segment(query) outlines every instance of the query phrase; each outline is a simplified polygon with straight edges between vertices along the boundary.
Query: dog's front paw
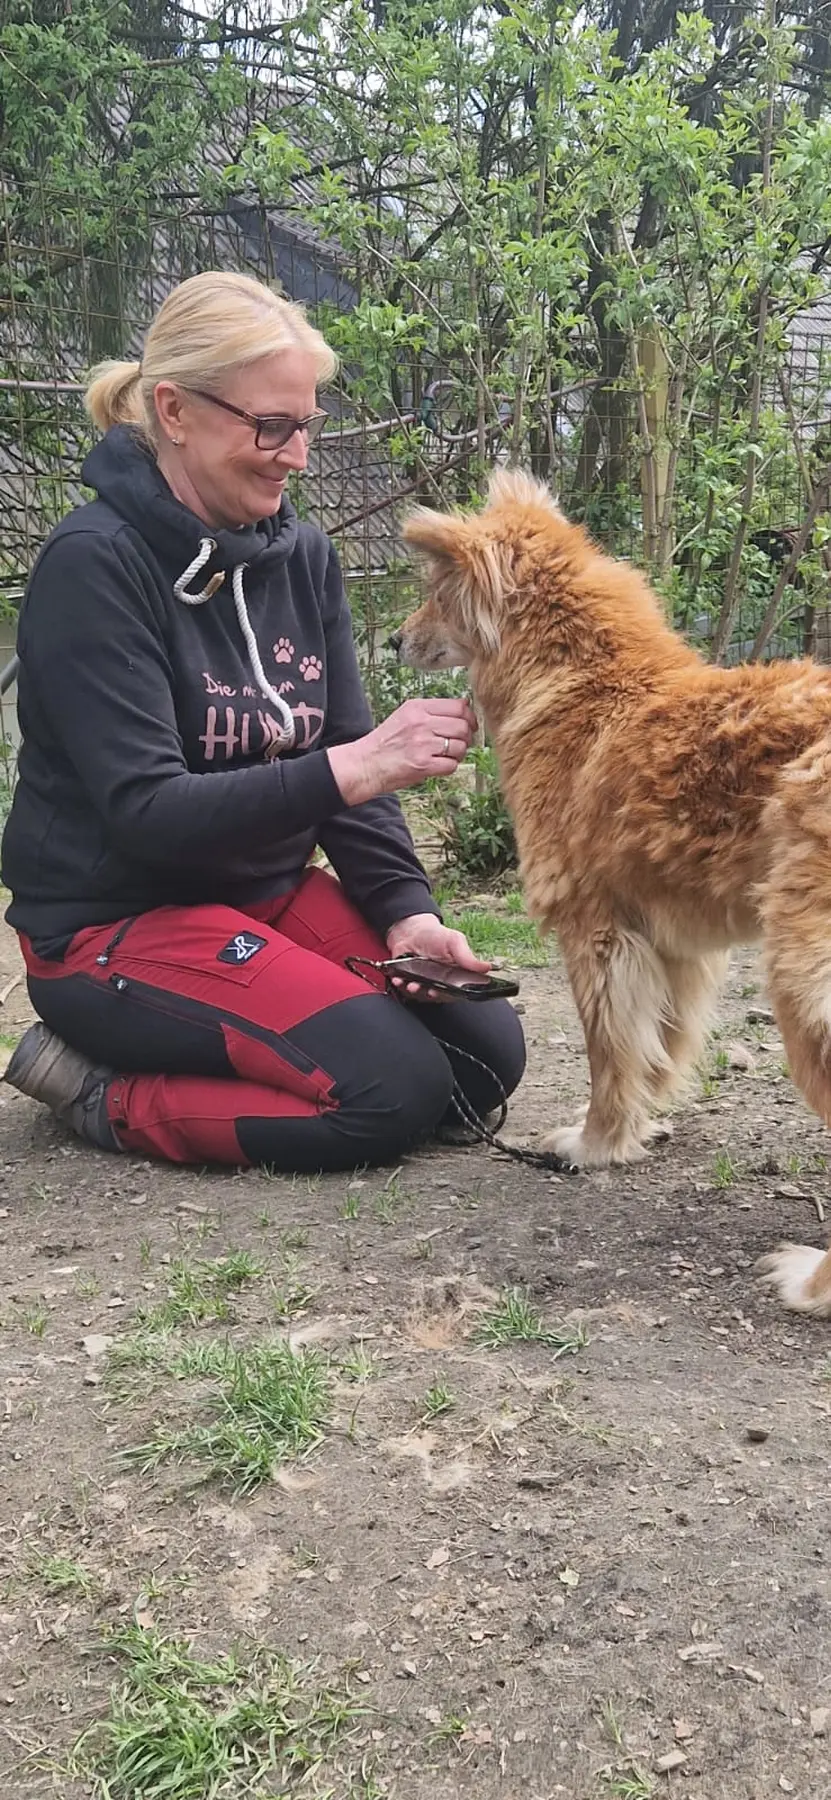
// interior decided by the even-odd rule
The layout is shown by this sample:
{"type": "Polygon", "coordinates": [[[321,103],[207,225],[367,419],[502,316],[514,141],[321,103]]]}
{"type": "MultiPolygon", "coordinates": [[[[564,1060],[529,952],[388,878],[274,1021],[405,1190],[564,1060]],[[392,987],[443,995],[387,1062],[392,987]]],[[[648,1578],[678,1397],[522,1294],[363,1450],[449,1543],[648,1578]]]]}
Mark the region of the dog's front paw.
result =
{"type": "Polygon", "coordinates": [[[558,1128],[546,1136],[542,1144],[543,1150],[553,1153],[572,1168],[601,1168],[614,1164],[633,1163],[642,1160],[646,1153],[642,1145],[632,1139],[620,1147],[588,1136],[580,1123],[572,1126],[558,1128]]]}
{"type": "Polygon", "coordinates": [[[585,1149],[581,1125],[577,1124],[570,1127],[556,1128],[542,1140],[542,1150],[554,1154],[571,1167],[578,1168],[585,1165],[585,1149]]]}
{"type": "Polygon", "coordinates": [[[831,1255],[817,1248],[789,1243],[781,1243],[776,1250],[761,1257],[755,1265],[755,1272],[765,1286],[771,1287],[789,1310],[805,1313],[820,1317],[831,1317],[831,1255]],[[812,1282],[822,1264],[828,1260],[827,1280],[818,1291],[811,1291],[820,1285],[812,1282]]]}

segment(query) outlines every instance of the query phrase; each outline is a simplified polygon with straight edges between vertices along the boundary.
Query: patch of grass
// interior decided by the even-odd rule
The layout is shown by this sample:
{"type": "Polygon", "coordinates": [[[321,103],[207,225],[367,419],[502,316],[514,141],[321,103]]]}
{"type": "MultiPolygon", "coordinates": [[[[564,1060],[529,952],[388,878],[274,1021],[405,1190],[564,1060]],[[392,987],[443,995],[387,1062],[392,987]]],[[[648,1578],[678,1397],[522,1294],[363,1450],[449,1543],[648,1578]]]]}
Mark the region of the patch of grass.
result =
{"type": "Polygon", "coordinates": [[[358,1218],[361,1204],[361,1193],[353,1187],[347,1187],[341,1209],[341,1216],[347,1220],[354,1220],[358,1218]]]}
{"type": "Polygon", "coordinates": [[[286,1228],[280,1235],[279,1244],[280,1253],[284,1258],[303,1249],[308,1245],[308,1233],[305,1228],[297,1227],[286,1228]]]}
{"type": "Polygon", "coordinates": [[[50,1594],[79,1593],[86,1597],[92,1594],[97,1584],[94,1576],[76,1560],[66,1556],[36,1548],[29,1550],[27,1562],[29,1573],[37,1578],[50,1594]]]}
{"type": "Polygon", "coordinates": [[[720,1189],[725,1189],[731,1186],[738,1177],[738,1169],[729,1150],[721,1149],[716,1152],[714,1160],[713,1178],[715,1186],[720,1189]]]}
{"type": "Polygon", "coordinates": [[[274,1305],[275,1315],[280,1322],[287,1323],[302,1312],[314,1297],[315,1290],[300,1278],[300,1267],[297,1257],[292,1253],[285,1252],[282,1258],[283,1265],[280,1279],[274,1283],[274,1305]]]}
{"type": "Polygon", "coordinates": [[[230,1315],[229,1295],[238,1293],[246,1283],[262,1276],[265,1272],[264,1265],[245,1251],[235,1251],[216,1259],[202,1259],[189,1264],[182,1258],[172,1262],[167,1273],[168,1298],[151,1309],[140,1309],[136,1316],[144,1332],[166,1331],[180,1326],[227,1319],[230,1315]]]}
{"type": "Polygon", "coordinates": [[[117,1340],[110,1347],[107,1354],[106,1369],[108,1375],[125,1370],[159,1369],[169,1371],[171,1360],[177,1340],[169,1329],[150,1329],[143,1329],[117,1340]]]}
{"type": "Polygon", "coordinates": [[[374,1199],[374,1210],[381,1223],[386,1224],[393,1223],[404,1208],[412,1203],[412,1195],[401,1187],[400,1178],[400,1171],[396,1170],[392,1173],[374,1199]]]}
{"type": "Polygon", "coordinates": [[[289,1177],[291,1185],[292,1192],[296,1192],[299,1186],[308,1196],[313,1197],[318,1193],[321,1181],[320,1173],[313,1174],[294,1174],[289,1177]]]}
{"type": "Polygon", "coordinates": [[[457,1740],[461,1738],[469,1725],[469,1716],[449,1711],[441,1717],[439,1722],[429,1734],[427,1741],[431,1744],[457,1740]]]}
{"type": "Polygon", "coordinates": [[[286,1323],[302,1313],[314,1297],[315,1290],[303,1282],[297,1281],[286,1281],[279,1288],[275,1289],[274,1306],[275,1315],[279,1322],[286,1323]]]}
{"type": "Polygon", "coordinates": [[[809,1156],[805,1156],[799,1153],[792,1153],[786,1158],[785,1168],[786,1172],[793,1175],[799,1175],[805,1173],[827,1173],[828,1159],[821,1153],[814,1152],[809,1156]]]}
{"type": "Polygon", "coordinates": [[[95,1800],[151,1800],[208,1800],[231,1793],[287,1797],[298,1789],[318,1791],[316,1778],[365,1715],[345,1687],[318,1686],[313,1670],[264,1648],[245,1659],[229,1653],[204,1662],[185,1643],[130,1625],[113,1634],[108,1648],[119,1665],[120,1679],[111,1692],[107,1716],[82,1735],[73,1748],[70,1773],[91,1781],[95,1800]]]}
{"type": "Polygon", "coordinates": [[[49,1310],[42,1300],[28,1304],[23,1310],[22,1319],[26,1329],[31,1335],[39,1339],[43,1338],[49,1318],[49,1310]]]}
{"type": "Polygon", "coordinates": [[[619,1718],[614,1700],[610,1698],[602,1704],[599,1721],[604,1734],[615,1747],[621,1750],[625,1749],[625,1743],[623,1726],[619,1718]]]}
{"type": "Polygon", "coordinates": [[[534,1342],[554,1351],[557,1357],[564,1354],[575,1354],[589,1342],[584,1328],[580,1325],[564,1326],[554,1331],[546,1327],[539,1312],[524,1291],[516,1287],[506,1291],[492,1310],[483,1316],[473,1335],[473,1341],[489,1348],[499,1348],[513,1342],[534,1342]]]}
{"type": "Polygon", "coordinates": [[[377,1374],[377,1358],[361,1342],[350,1349],[341,1359],[338,1366],[342,1378],[359,1385],[364,1384],[377,1374]]]}
{"type": "Polygon", "coordinates": [[[450,1412],[456,1405],[455,1397],[446,1384],[435,1377],[423,1400],[421,1416],[423,1422],[431,1421],[450,1412]]]}
{"type": "Polygon", "coordinates": [[[294,1548],[292,1552],[296,1567],[300,1570],[316,1568],[320,1565],[321,1559],[319,1551],[314,1546],[306,1544],[302,1539],[294,1548]]]}
{"type": "Polygon", "coordinates": [[[633,1763],[630,1769],[618,1772],[607,1772],[601,1777],[607,1794],[615,1796],[617,1800],[651,1800],[656,1791],[655,1783],[648,1774],[633,1763]]]}
{"type": "Polygon", "coordinates": [[[486,911],[471,907],[458,909],[452,906],[444,913],[445,923],[452,928],[462,930],[467,937],[475,953],[487,960],[500,959],[518,968],[548,966],[550,957],[545,943],[538,933],[536,925],[526,916],[516,912],[507,913],[486,911]]]}
{"type": "Polygon", "coordinates": [[[228,1342],[214,1341],[185,1347],[168,1362],[167,1371],[177,1379],[207,1380],[213,1385],[206,1422],[159,1428],[152,1438],[121,1453],[145,1473],[169,1461],[193,1461],[203,1467],[205,1479],[218,1481],[240,1495],[247,1495],[269,1479],[279,1462],[304,1454],[320,1442],[331,1405],[331,1382],[328,1362],[318,1352],[304,1349],[295,1351],[283,1342],[239,1349],[228,1342]]]}

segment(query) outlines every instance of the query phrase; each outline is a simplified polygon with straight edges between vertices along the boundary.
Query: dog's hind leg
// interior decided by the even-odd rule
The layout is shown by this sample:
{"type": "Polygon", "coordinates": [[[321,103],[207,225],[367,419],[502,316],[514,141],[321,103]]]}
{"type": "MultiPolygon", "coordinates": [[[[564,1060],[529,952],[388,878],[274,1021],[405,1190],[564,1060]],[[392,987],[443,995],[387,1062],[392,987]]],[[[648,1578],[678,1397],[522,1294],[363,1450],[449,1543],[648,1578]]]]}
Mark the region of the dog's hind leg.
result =
{"type": "Polygon", "coordinates": [[[584,1031],[591,1075],[591,1099],[583,1121],[554,1131],[544,1141],[544,1147],[579,1167],[635,1162],[645,1155],[644,1145],[653,1134],[649,1115],[654,1096],[672,1077],[673,1065],[664,1035],[665,1021],[672,1016],[672,1001],[666,970],[660,956],[642,935],[610,922],[589,934],[558,923],[558,935],[584,1031]]]}
{"type": "Polygon", "coordinates": [[[768,986],[776,1018],[785,1043],[790,1075],[827,1126],[831,1126],[831,744],[827,741],[799,758],[782,773],[776,797],[767,806],[764,823],[768,846],[768,871],[759,896],[768,986]]]}
{"type": "MultiPolygon", "coordinates": [[[[791,764],[780,776],[777,794],[766,809],[764,825],[768,841],[768,874],[760,892],[767,981],[774,1012],[784,1041],[790,1075],[827,1127],[831,1127],[831,740],[826,738],[791,764]]],[[[758,1270],[790,1309],[831,1318],[831,1254],[809,1246],[785,1243],[758,1263],[758,1270]]]]}
{"type": "Polygon", "coordinates": [[[664,1106],[682,1086],[701,1055],[718,993],[726,977],[729,955],[721,951],[698,957],[673,957],[663,954],[661,958],[665,972],[670,1006],[661,1023],[661,1031],[670,1066],[666,1071],[659,1072],[651,1097],[654,1104],[664,1106]]]}

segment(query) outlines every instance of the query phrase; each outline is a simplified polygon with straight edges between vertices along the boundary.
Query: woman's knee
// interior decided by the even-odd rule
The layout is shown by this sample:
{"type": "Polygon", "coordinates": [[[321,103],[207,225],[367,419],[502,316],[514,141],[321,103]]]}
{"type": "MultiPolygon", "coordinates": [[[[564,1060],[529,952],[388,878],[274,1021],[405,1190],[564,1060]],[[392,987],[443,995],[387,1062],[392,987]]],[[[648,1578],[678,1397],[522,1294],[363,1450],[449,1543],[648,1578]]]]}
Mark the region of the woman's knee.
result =
{"type": "Polygon", "coordinates": [[[393,1150],[429,1134],[444,1116],[453,1094],[454,1076],[447,1055],[423,1025],[396,1000],[377,997],[373,1011],[370,1055],[357,1056],[348,1076],[338,1084],[336,1120],[342,1132],[361,1136],[367,1143],[393,1150]]]}
{"type": "Polygon", "coordinates": [[[522,1079],[526,1064],[526,1045],[520,1018],[507,1000],[493,1000],[486,1003],[467,1002],[451,1008],[436,1008],[428,1017],[428,1022],[439,1040],[446,1040],[451,1059],[456,1052],[459,1077],[465,1087],[475,1091],[481,1103],[488,1107],[495,1105],[500,1097],[494,1085],[507,1096],[513,1093],[522,1079]],[[452,1015],[442,1019],[443,1012],[452,1015]]]}

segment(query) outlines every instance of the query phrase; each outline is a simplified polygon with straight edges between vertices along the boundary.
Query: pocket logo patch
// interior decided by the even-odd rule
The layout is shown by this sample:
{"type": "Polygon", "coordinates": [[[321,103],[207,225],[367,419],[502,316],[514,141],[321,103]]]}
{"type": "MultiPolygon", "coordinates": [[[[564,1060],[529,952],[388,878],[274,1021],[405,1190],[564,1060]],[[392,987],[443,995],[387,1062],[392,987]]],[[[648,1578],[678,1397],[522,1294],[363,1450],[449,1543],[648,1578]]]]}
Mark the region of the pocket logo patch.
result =
{"type": "Polygon", "coordinates": [[[233,937],[217,955],[218,962],[239,966],[247,963],[267,944],[268,939],[246,932],[240,932],[233,937]]]}

